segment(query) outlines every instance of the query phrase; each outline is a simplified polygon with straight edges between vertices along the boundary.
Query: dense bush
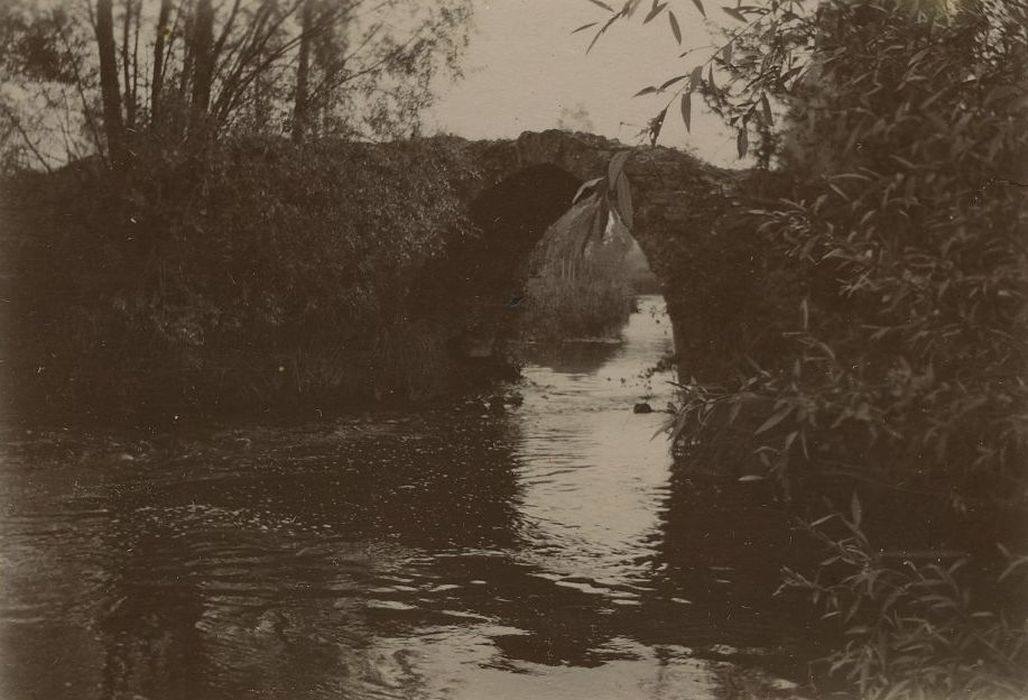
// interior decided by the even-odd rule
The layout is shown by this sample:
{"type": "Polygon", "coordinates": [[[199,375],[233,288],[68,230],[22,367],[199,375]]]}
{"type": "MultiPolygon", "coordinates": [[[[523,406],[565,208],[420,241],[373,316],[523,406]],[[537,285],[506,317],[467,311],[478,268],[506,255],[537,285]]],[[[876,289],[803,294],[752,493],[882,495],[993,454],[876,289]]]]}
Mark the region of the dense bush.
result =
{"type": "Polygon", "coordinates": [[[736,365],[736,378],[722,383],[684,382],[683,407],[671,429],[678,452],[689,459],[726,463],[742,479],[774,479],[783,497],[795,500],[799,486],[837,493],[858,487],[872,507],[863,531],[836,542],[828,580],[793,573],[789,579],[827,600],[828,614],[851,617],[850,642],[829,657],[859,697],[1024,697],[1025,608],[990,579],[997,541],[1023,552],[1028,458],[1028,389],[1025,378],[1028,271],[1025,198],[1028,102],[1024,99],[1028,66],[1028,5],[1023,2],[968,1],[945,5],[885,0],[827,0],[810,13],[791,13],[791,3],[772,3],[763,15],[748,7],[757,28],[715,59],[732,76],[725,86],[703,85],[708,100],[740,130],[740,152],[744,152],[747,123],[759,127],[766,149],[775,149],[785,193],[750,205],[750,220],[771,258],[794,282],[767,320],[778,336],[777,351],[736,365]],[[875,552],[913,545],[931,552],[956,545],[964,550],[967,576],[944,566],[891,567],[875,552]],[[787,106],[785,123],[773,134],[768,94],[787,106]]]}
{"type": "Polygon", "coordinates": [[[444,139],[377,148],[331,141],[300,148],[275,140],[231,141],[200,159],[182,159],[166,153],[143,154],[127,172],[111,171],[86,161],[52,175],[26,175],[4,187],[11,224],[3,239],[9,264],[7,381],[26,399],[85,411],[182,410],[197,406],[249,408],[302,397],[319,401],[359,400],[396,392],[431,391],[433,357],[441,358],[443,340],[436,331],[401,325],[409,287],[427,261],[470,230],[452,184],[467,169],[444,139]],[[421,362],[404,359],[415,347],[421,362]]]}
{"type": "Polygon", "coordinates": [[[818,15],[818,59],[792,103],[783,164],[795,181],[788,196],[750,212],[774,252],[806,280],[792,304],[783,339],[787,351],[774,364],[741,372],[738,383],[722,387],[692,387],[676,435],[696,439],[696,428],[740,420],[759,471],[769,471],[784,482],[812,467],[945,492],[959,509],[973,498],[990,496],[1017,503],[1024,501],[1025,391],[1024,380],[1026,262],[1022,172],[1028,137],[1023,127],[1028,107],[1020,90],[1025,62],[1024,17],[1009,6],[997,16],[973,9],[944,16],[907,12],[884,0],[825,3],[818,15]],[[724,421],[706,420],[715,412],[723,412],[724,421]]]}

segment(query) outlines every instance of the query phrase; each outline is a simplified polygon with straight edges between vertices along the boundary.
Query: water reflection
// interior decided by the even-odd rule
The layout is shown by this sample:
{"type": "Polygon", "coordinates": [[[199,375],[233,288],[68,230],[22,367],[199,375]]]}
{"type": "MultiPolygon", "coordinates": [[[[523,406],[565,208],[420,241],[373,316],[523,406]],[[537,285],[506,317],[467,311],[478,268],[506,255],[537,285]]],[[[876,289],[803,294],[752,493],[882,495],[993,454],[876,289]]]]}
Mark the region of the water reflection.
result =
{"type": "Polygon", "coordinates": [[[776,691],[770,673],[796,671],[784,620],[769,601],[778,519],[762,503],[672,477],[665,442],[650,439],[665,416],[632,414],[632,404],[644,398],[659,408],[670,396],[669,376],[645,372],[672,344],[659,298],[649,297],[624,331],[624,344],[602,347],[603,362],[555,362],[540,355],[526,368],[519,406],[496,412],[472,403],[421,414],[278,428],[237,429],[161,438],[63,433],[10,436],[5,464],[2,698],[467,698],[724,697],[725,674],[756,674],[766,697],[790,694],[786,684],[776,691]]]}

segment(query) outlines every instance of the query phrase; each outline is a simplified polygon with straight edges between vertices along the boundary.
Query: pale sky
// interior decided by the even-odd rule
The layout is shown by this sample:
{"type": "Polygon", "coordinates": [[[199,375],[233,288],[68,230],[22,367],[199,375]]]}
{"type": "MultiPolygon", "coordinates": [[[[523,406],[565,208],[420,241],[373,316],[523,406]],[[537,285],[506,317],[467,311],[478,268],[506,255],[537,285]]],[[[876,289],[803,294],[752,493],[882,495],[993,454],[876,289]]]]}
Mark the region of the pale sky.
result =
{"type": "MultiPolygon", "coordinates": [[[[617,21],[600,39],[587,56],[586,49],[598,26],[571,36],[570,32],[581,25],[610,17],[606,11],[586,0],[475,0],[475,25],[464,63],[466,77],[457,84],[444,88],[428,122],[429,131],[437,130],[471,138],[513,137],[526,130],[534,131],[557,127],[564,109],[574,111],[583,107],[598,133],[631,144],[640,143],[637,133],[669,101],[670,93],[632,98],[640,89],[690,71],[708,58],[714,47],[697,50],[682,59],[678,56],[685,50],[714,43],[709,32],[718,28],[705,22],[691,0],[669,0],[668,6],[677,16],[683,36],[681,48],[676,44],[666,12],[644,26],[642,21],[651,4],[645,0],[633,18],[617,21]]],[[[676,99],[669,110],[658,144],[690,150],[706,160],[728,167],[739,167],[734,134],[723,127],[718,118],[706,112],[701,99],[693,98],[692,134],[686,132],[676,99]]],[[[720,6],[707,2],[711,19],[720,22],[720,6]]],[[[618,10],[622,2],[609,0],[618,10]]]]}

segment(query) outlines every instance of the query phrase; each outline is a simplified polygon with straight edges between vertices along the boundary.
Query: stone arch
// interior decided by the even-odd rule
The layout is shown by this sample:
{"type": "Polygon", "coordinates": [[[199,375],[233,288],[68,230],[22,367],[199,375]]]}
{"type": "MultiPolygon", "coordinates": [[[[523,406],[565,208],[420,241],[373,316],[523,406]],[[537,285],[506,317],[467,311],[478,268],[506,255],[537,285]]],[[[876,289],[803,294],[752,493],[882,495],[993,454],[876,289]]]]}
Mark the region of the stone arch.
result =
{"type": "MultiPolygon", "coordinates": [[[[712,247],[717,248],[721,220],[737,204],[744,173],[715,167],[679,150],[662,147],[634,147],[623,169],[630,182],[635,216],[631,234],[639,244],[658,280],[667,303],[680,359],[698,350],[689,346],[697,336],[689,328],[696,316],[696,306],[706,302],[688,294],[690,275],[695,274],[696,266],[709,265],[711,261],[697,259],[700,249],[706,257],[712,247]]],[[[487,189],[519,170],[544,165],[558,167],[582,182],[605,175],[612,155],[629,147],[616,141],[589,134],[550,130],[543,132],[526,132],[515,140],[473,143],[474,162],[478,163],[477,187],[487,189]]]]}
{"type": "Polygon", "coordinates": [[[474,381],[479,375],[494,376],[507,374],[512,364],[503,349],[512,329],[518,302],[528,275],[531,253],[551,224],[567,210],[581,183],[580,179],[555,163],[540,162],[495,172],[496,178],[477,177],[464,194],[467,212],[476,232],[474,236],[456,243],[427,270],[417,285],[411,320],[417,322],[429,319],[446,328],[450,349],[466,378],[474,381]]]}
{"type": "MultiPolygon", "coordinates": [[[[488,357],[491,339],[502,333],[505,306],[517,292],[517,282],[530,251],[551,223],[565,212],[579,183],[605,175],[612,155],[631,147],[596,135],[551,130],[525,133],[513,140],[470,141],[440,136],[438,142],[469,166],[466,174],[453,184],[481,234],[445,255],[452,268],[444,274],[434,269],[426,286],[442,293],[424,294],[426,299],[448,298],[453,316],[463,318],[461,330],[452,329],[458,355],[488,357]],[[476,256],[495,262],[489,266],[474,263],[476,256]]],[[[725,216],[737,207],[747,172],[726,170],[707,164],[683,151],[662,147],[634,147],[623,169],[630,181],[635,214],[632,232],[660,283],[671,319],[679,361],[713,353],[702,324],[710,325],[709,299],[699,298],[690,291],[698,286],[690,282],[720,266],[722,253],[735,245],[724,225],[725,216]]]]}

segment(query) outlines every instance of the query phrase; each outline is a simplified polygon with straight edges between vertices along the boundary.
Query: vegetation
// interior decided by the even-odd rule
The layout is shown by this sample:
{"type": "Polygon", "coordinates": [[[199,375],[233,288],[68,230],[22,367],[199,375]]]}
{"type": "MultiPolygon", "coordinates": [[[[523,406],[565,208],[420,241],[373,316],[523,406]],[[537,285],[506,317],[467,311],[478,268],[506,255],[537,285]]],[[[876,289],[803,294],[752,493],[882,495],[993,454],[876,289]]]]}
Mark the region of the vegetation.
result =
{"type": "Polygon", "coordinates": [[[992,570],[974,570],[969,559],[956,552],[937,558],[910,553],[887,555],[875,549],[862,529],[861,502],[854,497],[849,517],[837,511],[818,520],[810,529],[828,550],[813,579],[787,568],[784,586],[808,592],[813,603],[824,611],[822,619],[839,627],[846,640],[823,660],[826,672],[844,679],[863,700],[876,700],[893,697],[940,698],[959,697],[986,700],[1023,697],[1028,684],[1028,648],[1023,621],[1023,591],[1028,582],[1028,556],[1014,557],[1001,545],[1002,560],[992,570]]]}
{"type": "Polygon", "coordinates": [[[148,411],[170,419],[171,414],[290,405],[301,399],[315,406],[429,392],[446,377],[442,367],[444,333],[402,322],[411,288],[418,283],[420,270],[470,230],[463,207],[450,184],[469,167],[444,139],[376,147],[373,159],[367,146],[327,141],[302,149],[280,139],[229,141],[200,162],[152,155],[117,173],[87,161],[53,175],[26,174],[7,183],[4,206],[11,215],[2,243],[6,277],[16,283],[5,290],[8,336],[5,384],[38,408],[76,411],[80,419],[99,409],[101,416],[148,411]]]}
{"type": "MultiPolygon", "coordinates": [[[[721,382],[684,382],[682,409],[670,430],[680,453],[733,459],[742,479],[774,479],[783,498],[794,499],[799,489],[859,487],[876,507],[864,526],[873,533],[830,542],[837,565],[850,568],[830,585],[795,575],[789,578],[824,596],[833,615],[863,603],[880,610],[874,624],[851,627],[852,643],[833,656],[833,669],[847,673],[859,697],[946,697],[967,691],[976,697],[1022,697],[1028,693],[1024,672],[1025,601],[1007,599],[985,584],[998,558],[982,540],[1023,547],[1028,390],[1024,381],[1026,328],[1025,169],[1027,150],[1028,5],[1021,0],[937,2],[909,0],[772,0],[766,3],[723,8],[740,26],[699,64],[643,94],[672,94],[649,128],[656,142],[668,109],[676,102],[688,127],[695,95],[736,129],[740,157],[755,149],[759,166],[769,170],[745,215],[782,274],[772,280],[777,298],[766,320],[776,334],[747,345],[752,354],[721,382]],[[958,541],[973,547],[970,568],[982,575],[961,579],[950,569],[884,565],[871,551],[896,546],[908,524],[929,513],[937,519],[921,545],[933,550],[958,541]]],[[[645,5],[630,1],[600,24],[595,38],[645,5]]],[[[680,40],[678,21],[668,3],[653,3],[643,22],[666,13],[672,33],[680,40]]]]}
{"type": "Polygon", "coordinates": [[[521,304],[525,309],[518,323],[521,337],[547,342],[581,339],[605,339],[616,338],[633,310],[634,296],[626,258],[633,242],[623,225],[613,226],[600,241],[593,241],[581,255],[574,245],[574,228],[568,225],[579,213],[573,209],[549,229],[537,248],[530,263],[533,273],[526,287],[526,297],[521,304]]]}
{"type": "Polygon", "coordinates": [[[0,149],[5,167],[52,168],[98,152],[116,166],[151,153],[155,145],[168,152],[200,152],[212,142],[228,135],[288,135],[298,143],[312,137],[377,139],[417,134],[423,109],[432,101],[432,79],[439,74],[458,74],[458,60],[466,44],[470,6],[469,0],[437,0],[429,4],[404,0],[232,0],[223,4],[205,0],[101,0],[74,6],[64,3],[41,5],[30,0],[13,0],[0,6],[0,117],[0,149]]]}
{"type": "MultiPolygon", "coordinates": [[[[811,494],[857,492],[849,513],[815,521],[827,557],[814,572],[786,572],[786,585],[803,588],[849,639],[831,652],[826,669],[860,697],[1028,697],[1025,590],[1023,525],[1028,491],[1028,386],[1025,382],[1028,264],[1026,246],[1028,3],[1024,0],[771,0],[721,8],[738,26],[699,62],[689,49],[676,73],[639,93],[670,98],[647,127],[655,144],[672,107],[690,128],[695,100],[702,99],[735,130],[739,155],[757,158],[751,200],[722,224],[726,232],[748,230],[745,244],[716,258],[717,239],[694,254],[727,264],[702,270],[692,282],[711,299],[688,324],[699,337],[713,338],[718,372],[683,381],[681,408],[669,430],[681,457],[729,463],[739,479],[773,481],[781,498],[813,509],[811,494]],[[754,276],[747,261],[757,257],[767,276],[754,276]]],[[[173,415],[200,407],[253,409],[303,398],[317,405],[425,392],[445,377],[446,333],[408,319],[413,288],[470,229],[456,187],[467,166],[445,140],[382,148],[372,160],[363,141],[416,133],[433,75],[455,71],[467,29],[468,0],[362,2],[99,0],[78,10],[13,1],[0,6],[1,112],[5,219],[2,254],[6,330],[5,387],[42,406],[173,415]],[[382,20],[400,7],[411,10],[410,24],[382,20]]],[[[625,281],[613,273],[625,242],[607,234],[634,219],[621,151],[605,176],[584,184],[566,236],[551,238],[531,298],[558,302],[531,308],[537,333],[595,335],[625,314],[625,281]]],[[[590,47],[620,20],[663,21],[680,44],[679,5],[629,0],[619,10],[594,0],[608,14],[594,24],[590,47]]]]}
{"type": "Polygon", "coordinates": [[[471,228],[452,189],[460,155],[443,140],[378,149],[373,159],[360,143],[416,134],[436,76],[456,74],[469,27],[470,3],[466,0],[364,2],[327,0],[100,0],[75,6],[15,0],[0,6],[0,158],[5,226],[1,239],[5,325],[4,384],[20,399],[10,407],[91,415],[158,414],[166,418],[199,410],[260,409],[274,402],[287,407],[300,398],[313,405],[432,393],[443,380],[444,331],[401,322],[410,288],[422,268],[471,228]]]}

